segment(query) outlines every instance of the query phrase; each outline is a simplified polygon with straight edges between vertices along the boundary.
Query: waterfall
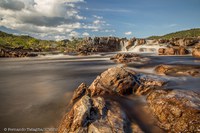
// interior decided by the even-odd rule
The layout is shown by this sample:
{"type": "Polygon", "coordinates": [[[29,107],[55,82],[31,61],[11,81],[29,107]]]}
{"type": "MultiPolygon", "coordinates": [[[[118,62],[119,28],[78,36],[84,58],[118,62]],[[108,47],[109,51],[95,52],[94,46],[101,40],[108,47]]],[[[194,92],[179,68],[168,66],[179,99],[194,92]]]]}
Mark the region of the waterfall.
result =
{"type": "Polygon", "coordinates": [[[126,52],[127,51],[126,47],[128,46],[128,41],[124,40],[120,41],[120,47],[121,51],[126,52]]]}
{"type": "Polygon", "coordinates": [[[160,43],[153,41],[155,40],[146,40],[146,43],[141,45],[140,44],[139,46],[137,41],[135,41],[135,44],[127,50],[128,43],[127,39],[126,41],[121,41],[120,43],[120,47],[121,51],[126,52],[138,52],[136,53],[140,52],[155,53],[157,53],[159,48],[165,48],[169,45],[167,44],[158,44],[160,43]]]}

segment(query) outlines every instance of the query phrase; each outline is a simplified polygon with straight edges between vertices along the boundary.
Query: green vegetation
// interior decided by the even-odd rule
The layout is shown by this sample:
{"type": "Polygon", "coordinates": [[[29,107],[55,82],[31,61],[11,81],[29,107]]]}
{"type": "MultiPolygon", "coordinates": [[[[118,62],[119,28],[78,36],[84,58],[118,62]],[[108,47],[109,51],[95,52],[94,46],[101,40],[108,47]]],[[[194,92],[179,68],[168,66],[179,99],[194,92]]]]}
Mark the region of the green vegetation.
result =
{"type": "Polygon", "coordinates": [[[72,38],[71,42],[70,40],[55,41],[49,40],[41,40],[28,36],[18,36],[10,34],[8,34],[4,32],[0,31],[0,47],[12,49],[18,49],[34,51],[46,51],[44,52],[51,51],[58,51],[62,52],[69,51],[74,52],[79,45],[81,44],[82,40],[81,38],[72,38]]]}
{"type": "Polygon", "coordinates": [[[200,35],[200,28],[196,28],[194,29],[193,29],[181,31],[176,32],[168,34],[161,36],[151,36],[147,38],[149,39],[164,39],[179,38],[190,38],[199,37],[200,35]]]}

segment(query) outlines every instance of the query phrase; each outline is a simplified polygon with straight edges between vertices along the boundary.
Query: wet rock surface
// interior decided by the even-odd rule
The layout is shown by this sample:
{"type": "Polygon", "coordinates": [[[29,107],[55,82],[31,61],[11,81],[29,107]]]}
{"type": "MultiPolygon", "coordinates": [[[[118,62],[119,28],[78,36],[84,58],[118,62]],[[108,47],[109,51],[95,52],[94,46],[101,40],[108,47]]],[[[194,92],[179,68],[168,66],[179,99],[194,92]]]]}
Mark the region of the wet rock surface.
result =
{"type": "Polygon", "coordinates": [[[169,82],[167,79],[154,75],[149,75],[133,71],[129,68],[121,67],[114,67],[107,70],[97,77],[89,87],[83,83],[75,90],[73,97],[70,103],[71,107],[69,111],[64,117],[59,126],[59,133],[78,132],[106,132],[122,132],[126,133],[133,132],[139,133],[144,132],[196,132],[200,130],[200,95],[194,92],[185,90],[165,89],[169,82]],[[139,97],[146,99],[143,104],[137,104],[129,98],[130,96],[139,97]]]}
{"type": "Polygon", "coordinates": [[[148,95],[147,100],[149,107],[153,114],[158,120],[158,125],[169,132],[199,132],[200,130],[200,95],[194,92],[186,90],[155,90],[148,95]]]}
{"type": "Polygon", "coordinates": [[[156,67],[155,70],[157,74],[164,75],[179,76],[187,76],[200,77],[200,66],[196,66],[184,65],[160,65],[156,67]]]}

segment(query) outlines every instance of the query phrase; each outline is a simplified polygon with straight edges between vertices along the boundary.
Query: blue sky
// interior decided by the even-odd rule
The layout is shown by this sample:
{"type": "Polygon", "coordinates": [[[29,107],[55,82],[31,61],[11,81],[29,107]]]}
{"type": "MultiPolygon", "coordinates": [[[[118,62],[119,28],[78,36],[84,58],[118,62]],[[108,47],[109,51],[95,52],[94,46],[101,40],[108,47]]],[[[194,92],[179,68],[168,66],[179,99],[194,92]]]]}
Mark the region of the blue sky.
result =
{"type": "Polygon", "coordinates": [[[58,40],[72,37],[97,36],[106,36],[131,37],[135,36],[141,38],[153,35],[161,35],[176,31],[200,27],[200,0],[123,0],[82,0],[25,0],[1,0],[0,5],[0,29],[9,32],[17,34],[26,34],[43,39],[54,39],[58,40]]]}

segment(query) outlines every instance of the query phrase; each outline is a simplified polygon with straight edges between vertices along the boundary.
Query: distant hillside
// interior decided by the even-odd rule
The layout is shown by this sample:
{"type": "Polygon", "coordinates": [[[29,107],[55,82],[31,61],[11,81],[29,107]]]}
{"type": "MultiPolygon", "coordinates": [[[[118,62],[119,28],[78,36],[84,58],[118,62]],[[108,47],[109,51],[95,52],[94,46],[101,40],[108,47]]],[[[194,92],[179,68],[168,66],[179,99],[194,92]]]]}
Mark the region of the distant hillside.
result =
{"type": "Polygon", "coordinates": [[[178,38],[191,38],[200,36],[200,28],[194,28],[196,29],[185,30],[172,33],[161,36],[151,36],[147,38],[149,39],[163,39],[178,38]]]}
{"type": "Polygon", "coordinates": [[[0,47],[12,49],[21,49],[35,51],[59,51],[63,52],[67,50],[68,52],[69,50],[71,51],[75,50],[76,46],[78,45],[81,40],[82,39],[75,39],[75,37],[72,41],[66,40],[60,41],[42,40],[38,39],[28,36],[23,36],[25,35],[19,36],[10,34],[0,31],[0,47]]]}

